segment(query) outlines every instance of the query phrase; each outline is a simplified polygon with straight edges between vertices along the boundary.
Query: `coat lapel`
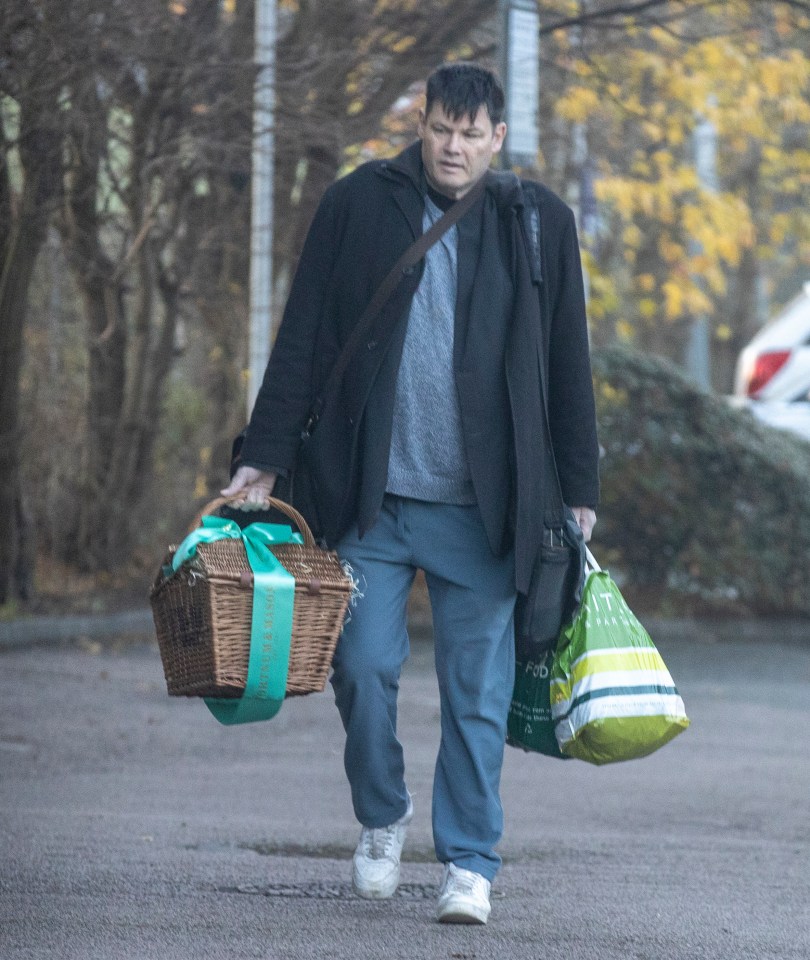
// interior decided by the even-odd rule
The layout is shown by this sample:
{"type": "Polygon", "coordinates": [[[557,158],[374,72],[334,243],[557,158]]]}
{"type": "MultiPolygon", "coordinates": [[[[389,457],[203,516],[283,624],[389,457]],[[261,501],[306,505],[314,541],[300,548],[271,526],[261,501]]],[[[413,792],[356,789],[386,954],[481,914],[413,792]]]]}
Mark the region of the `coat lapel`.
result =
{"type": "Polygon", "coordinates": [[[454,336],[454,363],[457,370],[478,364],[482,358],[494,354],[503,343],[512,312],[512,278],[509,264],[510,256],[509,216],[501,216],[496,195],[486,190],[482,199],[459,224],[458,286],[454,336]]]}
{"type": "Polygon", "coordinates": [[[421,141],[416,141],[403,151],[394,159],[383,164],[380,169],[380,174],[393,180],[392,194],[394,203],[404,217],[409,227],[413,240],[422,234],[422,221],[424,206],[421,184],[423,179],[421,156],[421,141]]]}
{"type": "Polygon", "coordinates": [[[407,221],[413,241],[422,234],[422,222],[424,206],[419,195],[411,181],[404,181],[396,184],[393,194],[394,202],[407,221]]]}
{"type": "Polygon", "coordinates": [[[465,353],[465,348],[470,321],[470,316],[476,302],[475,294],[476,280],[479,273],[479,264],[483,232],[483,207],[487,197],[483,197],[458,223],[457,292],[454,326],[454,365],[458,368],[465,353]]]}

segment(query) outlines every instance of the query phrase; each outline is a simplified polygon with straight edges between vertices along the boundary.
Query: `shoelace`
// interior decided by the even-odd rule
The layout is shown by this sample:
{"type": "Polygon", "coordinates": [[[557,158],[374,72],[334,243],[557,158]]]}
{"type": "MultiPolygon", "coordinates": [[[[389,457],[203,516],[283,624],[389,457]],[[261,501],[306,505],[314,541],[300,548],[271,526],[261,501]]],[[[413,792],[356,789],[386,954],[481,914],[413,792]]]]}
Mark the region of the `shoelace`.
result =
{"type": "Polygon", "coordinates": [[[471,872],[459,873],[461,872],[452,872],[448,874],[446,888],[451,889],[455,892],[465,895],[474,895],[478,893],[479,889],[483,889],[482,877],[471,872]]]}
{"type": "Polygon", "coordinates": [[[372,859],[376,860],[385,858],[388,854],[395,839],[397,827],[393,825],[388,827],[363,830],[363,835],[364,853],[372,859]]]}

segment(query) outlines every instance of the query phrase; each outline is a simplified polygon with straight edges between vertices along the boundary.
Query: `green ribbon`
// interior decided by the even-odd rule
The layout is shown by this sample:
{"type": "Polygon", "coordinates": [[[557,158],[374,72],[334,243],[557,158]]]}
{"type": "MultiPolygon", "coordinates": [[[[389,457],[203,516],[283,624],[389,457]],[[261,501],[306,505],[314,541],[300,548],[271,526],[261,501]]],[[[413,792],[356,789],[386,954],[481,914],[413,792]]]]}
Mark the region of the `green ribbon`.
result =
{"type": "Polygon", "coordinates": [[[240,698],[205,698],[206,705],[217,720],[226,725],[238,724],[270,719],[279,711],[285,697],[292,630],[295,580],[271,552],[270,545],[290,542],[303,543],[301,535],[293,532],[289,526],[278,524],[254,523],[242,529],[234,521],[214,516],[204,516],[200,527],[187,536],[179,546],[172,560],[172,567],[175,571],[194,556],[198,545],[226,538],[239,539],[243,541],[254,579],[250,648],[245,690],[240,698]]]}

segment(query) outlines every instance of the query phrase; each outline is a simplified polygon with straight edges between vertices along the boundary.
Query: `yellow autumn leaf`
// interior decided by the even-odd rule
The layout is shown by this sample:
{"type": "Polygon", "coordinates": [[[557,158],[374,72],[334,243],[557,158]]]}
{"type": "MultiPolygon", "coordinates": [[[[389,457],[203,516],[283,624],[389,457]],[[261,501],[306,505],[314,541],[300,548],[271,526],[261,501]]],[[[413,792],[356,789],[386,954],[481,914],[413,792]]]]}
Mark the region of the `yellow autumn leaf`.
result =
{"type": "Polygon", "coordinates": [[[599,98],[595,90],[580,85],[569,89],[566,94],[557,101],[556,108],[557,114],[564,119],[574,123],[584,122],[599,106],[599,98]]]}
{"type": "Polygon", "coordinates": [[[684,293],[680,286],[674,281],[670,279],[665,282],[662,286],[662,291],[664,298],[665,316],[671,320],[678,318],[683,313],[684,293]]]}
{"type": "Polygon", "coordinates": [[[623,243],[628,247],[639,248],[643,240],[643,234],[639,227],[635,224],[631,223],[623,229],[622,238],[623,243]]]}
{"type": "Polygon", "coordinates": [[[658,307],[656,301],[651,298],[643,298],[639,301],[638,306],[640,315],[646,320],[651,320],[656,315],[658,307]]]}
{"type": "Polygon", "coordinates": [[[658,245],[660,254],[665,263],[674,264],[682,262],[685,258],[685,252],[683,247],[665,235],[659,239],[658,245]]]}
{"type": "Polygon", "coordinates": [[[635,332],[633,325],[628,321],[624,319],[620,319],[616,323],[615,327],[618,338],[627,342],[631,342],[634,338],[635,332]]]}
{"type": "Polygon", "coordinates": [[[401,38],[393,44],[392,43],[391,50],[395,53],[400,54],[406,52],[414,46],[416,42],[416,37],[412,36],[406,36],[401,38]]]}
{"type": "Polygon", "coordinates": [[[727,323],[722,323],[717,325],[714,332],[717,340],[724,343],[730,341],[733,335],[733,330],[727,323]]]}

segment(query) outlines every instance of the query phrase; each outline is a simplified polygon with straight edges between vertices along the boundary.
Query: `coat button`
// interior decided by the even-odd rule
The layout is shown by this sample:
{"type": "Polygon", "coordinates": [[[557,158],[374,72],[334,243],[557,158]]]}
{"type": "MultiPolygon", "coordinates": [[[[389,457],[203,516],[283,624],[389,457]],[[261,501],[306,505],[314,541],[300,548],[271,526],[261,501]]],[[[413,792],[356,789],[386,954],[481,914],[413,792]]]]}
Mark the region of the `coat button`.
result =
{"type": "Polygon", "coordinates": [[[403,268],[402,272],[403,276],[409,276],[414,273],[416,268],[414,264],[405,268],[403,268]]]}
{"type": "Polygon", "coordinates": [[[376,340],[372,340],[367,343],[367,348],[370,352],[371,351],[375,349],[377,345],[377,341],[376,340]]]}

